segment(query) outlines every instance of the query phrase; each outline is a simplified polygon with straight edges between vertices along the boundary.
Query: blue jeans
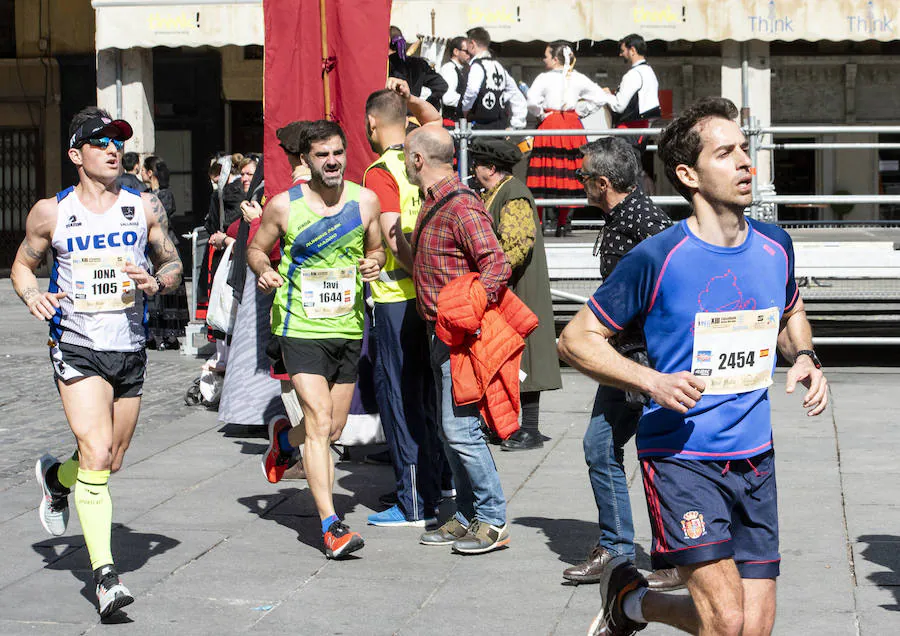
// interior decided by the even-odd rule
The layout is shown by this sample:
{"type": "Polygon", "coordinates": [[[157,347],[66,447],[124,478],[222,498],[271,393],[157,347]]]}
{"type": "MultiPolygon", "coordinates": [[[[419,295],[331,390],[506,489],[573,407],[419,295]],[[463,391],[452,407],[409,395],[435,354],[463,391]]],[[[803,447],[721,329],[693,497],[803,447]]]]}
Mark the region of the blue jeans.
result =
{"type": "Polygon", "coordinates": [[[598,544],[613,554],[628,557],[633,560],[635,556],[634,543],[634,529],[627,482],[623,464],[624,446],[635,434],[641,413],[640,408],[626,405],[624,392],[618,389],[600,385],[597,390],[591,418],[583,442],[586,463],[598,511],[600,534],[598,544]]]}
{"type": "Polygon", "coordinates": [[[431,329],[431,362],[438,391],[439,419],[439,435],[452,471],[456,490],[457,519],[466,526],[475,519],[496,526],[501,526],[506,523],[506,502],[497,469],[481,428],[481,418],[476,404],[456,406],[453,401],[449,354],[447,347],[436,338],[431,329]]]}

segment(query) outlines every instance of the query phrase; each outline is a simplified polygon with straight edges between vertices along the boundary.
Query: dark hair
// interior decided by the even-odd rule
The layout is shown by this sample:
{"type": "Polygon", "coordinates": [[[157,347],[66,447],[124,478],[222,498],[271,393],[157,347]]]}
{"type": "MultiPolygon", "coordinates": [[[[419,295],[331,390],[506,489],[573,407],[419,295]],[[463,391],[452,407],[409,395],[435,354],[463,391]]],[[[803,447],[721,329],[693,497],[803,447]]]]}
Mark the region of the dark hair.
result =
{"type": "Polygon", "coordinates": [[[691,200],[691,190],[681,182],[676,173],[677,165],[695,166],[702,149],[702,143],[699,127],[707,119],[718,118],[734,121],[738,115],[738,109],[732,101],[722,97],[707,97],[696,102],[689,107],[666,127],[658,143],[658,153],[664,165],[666,177],[679,193],[689,201],[691,200]]]}
{"type": "Polygon", "coordinates": [[[469,29],[466,33],[466,37],[475,42],[480,46],[487,49],[490,46],[491,42],[490,36],[487,30],[482,27],[476,27],[469,29]]]}
{"type": "Polygon", "coordinates": [[[395,124],[401,124],[405,122],[407,109],[403,99],[394,91],[389,89],[383,89],[369,94],[365,106],[365,111],[367,115],[373,115],[385,120],[386,123],[395,124]]]}
{"type": "Polygon", "coordinates": [[[579,148],[584,156],[583,168],[586,172],[605,177],[609,180],[612,187],[616,192],[623,193],[630,192],[638,185],[642,170],[632,145],[620,138],[614,137],[605,137],[591,142],[579,148]]]}
{"type": "Polygon", "coordinates": [[[84,108],[76,114],[73,117],[70,123],[68,137],[71,139],[81,125],[90,120],[95,118],[104,117],[108,119],[112,119],[111,115],[106,111],[95,106],[89,106],[84,108]]]}
{"type": "Polygon", "coordinates": [[[140,160],[138,153],[132,152],[126,152],[123,156],[122,162],[125,172],[130,172],[139,164],[140,160]]]}
{"type": "Polygon", "coordinates": [[[304,155],[309,154],[312,144],[318,142],[325,141],[335,136],[339,136],[345,149],[347,145],[346,136],[340,125],[333,121],[327,120],[317,120],[311,122],[306,126],[300,141],[299,154],[304,155]]]}
{"type": "Polygon", "coordinates": [[[144,169],[151,172],[156,176],[160,190],[169,188],[170,172],[165,162],[157,156],[152,155],[145,158],[143,165],[144,169]]]}
{"type": "Polygon", "coordinates": [[[447,45],[447,49],[448,53],[452,55],[453,49],[463,50],[463,43],[466,38],[462,36],[458,36],[451,39],[447,45]]]}
{"type": "Polygon", "coordinates": [[[646,56],[647,50],[647,46],[643,37],[638,34],[629,34],[619,41],[619,45],[624,45],[626,49],[630,48],[634,48],[637,54],[642,56],[646,56]]]}
{"type": "Polygon", "coordinates": [[[568,48],[570,53],[570,63],[575,60],[574,52],[570,43],[563,40],[559,40],[551,42],[547,45],[550,50],[550,56],[562,64],[565,64],[565,49],[568,48]]]}

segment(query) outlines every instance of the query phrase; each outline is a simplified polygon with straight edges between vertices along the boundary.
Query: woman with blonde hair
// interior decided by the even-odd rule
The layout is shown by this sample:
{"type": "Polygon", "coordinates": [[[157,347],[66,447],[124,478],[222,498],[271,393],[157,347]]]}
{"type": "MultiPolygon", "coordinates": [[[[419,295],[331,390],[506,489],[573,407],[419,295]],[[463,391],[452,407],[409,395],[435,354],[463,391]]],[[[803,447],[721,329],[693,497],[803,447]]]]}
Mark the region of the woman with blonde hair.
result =
{"type": "MultiPolygon", "coordinates": [[[[601,105],[608,103],[611,98],[600,87],[583,74],[574,69],[576,59],[570,44],[564,41],[555,41],[547,45],[543,59],[547,70],[536,77],[527,93],[528,112],[540,120],[539,129],[574,129],[583,127],[575,110],[576,103],[581,100],[601,105]]],[[[586,138],[580,135],[572,136],[535,136],[527,174],[527,186],[537,198],[582,198],[584,193],[582,185],[576,174],[581,165],[581,155],[579,148],[586,143],[586,138]]],[[[568,232],[567,225],[571,216],[571,207],[560,207],[557,222],[556,237],[568,232]]]]}

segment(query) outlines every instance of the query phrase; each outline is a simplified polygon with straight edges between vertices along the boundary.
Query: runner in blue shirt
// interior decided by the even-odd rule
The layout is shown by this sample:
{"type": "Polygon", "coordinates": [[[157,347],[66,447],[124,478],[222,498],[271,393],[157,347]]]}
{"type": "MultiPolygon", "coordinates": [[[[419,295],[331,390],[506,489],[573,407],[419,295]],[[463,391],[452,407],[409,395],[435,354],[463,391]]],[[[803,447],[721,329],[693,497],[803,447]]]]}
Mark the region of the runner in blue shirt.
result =
{"type": "Polygon", "coordinates": [[[668,597],[648,590],[646,581],[629,559],[620,556],[607,564],[601,583],[603,606],[590,632],[617,636],[633,634],[652,622],[663,622],[692,633],[770,633],[775,619],[775,579],[779,573],[777,503],[768,388],[772,380],[777,349],[794,364],[787,373],[787,393],[793,392],[798,382],[809,388],[802,402],[811,417],[822,413],[827,404],[827,384],[812,347],[811,331],[794,278],[793,248],[790,237],[779,227],[745,218],[744,210],[751,202],[751,166],[745,137],[734,120],[738,113],[733,103],[723,98],[706,98],[689,108],[666,129],[659,146],[668,179],[693,206],[692,217],[646,240],[630,251],[563,332],[559,344],[560,357],[602,384],[645,392],[651,398],[639,422],[637,442],[652,528],[654,566],[676,565],[692,596],[668,597]],[[644,329],[651,369],[620,356],[606,340],[632,322],[644,329]]]}

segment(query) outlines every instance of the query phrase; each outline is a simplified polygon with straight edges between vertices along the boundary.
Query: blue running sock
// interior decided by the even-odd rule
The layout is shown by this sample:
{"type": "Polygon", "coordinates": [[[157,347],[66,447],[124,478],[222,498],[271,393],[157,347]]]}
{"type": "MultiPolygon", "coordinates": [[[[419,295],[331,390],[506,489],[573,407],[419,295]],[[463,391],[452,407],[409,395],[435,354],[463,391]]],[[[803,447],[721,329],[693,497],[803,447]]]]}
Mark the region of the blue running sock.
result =
{"type": "Polygon", "coordinates": [[[323,537],[331,525],[335,522],[341,519],[336,515],[332,515],[321,521],[322,529],[323,537]]]}
{"type": "Polygon", "coordinates": [[[293,453],[298,449],[290,443],[288,435],[291,429],[289,426],[284,429],[278,435],[278,441],[281,449],[286,452],[293,453]]]}

